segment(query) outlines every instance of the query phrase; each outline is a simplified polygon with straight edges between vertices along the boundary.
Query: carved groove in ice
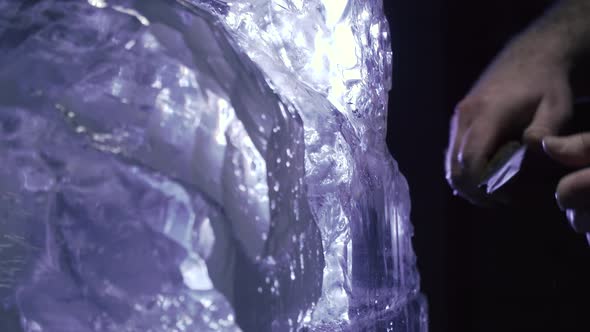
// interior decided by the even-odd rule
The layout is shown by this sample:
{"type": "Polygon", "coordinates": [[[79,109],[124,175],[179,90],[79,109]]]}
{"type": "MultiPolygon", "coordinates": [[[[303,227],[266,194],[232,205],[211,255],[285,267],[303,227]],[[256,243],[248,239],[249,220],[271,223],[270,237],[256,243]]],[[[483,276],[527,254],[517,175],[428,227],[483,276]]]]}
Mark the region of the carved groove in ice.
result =
{"type": "Polygon", "coordinates": [[[24,2],[0,0],[0,173],[0,301],[23,330],[57,332],[114,331],[364,331],[426,332],[426,304],[419,292],[419,279],[411,246],[408,187],[384,143],[391,60],[388,26],[379,0],[235,0],[230,3],[219,0],[88,1],[40,0],[24,2]]]}

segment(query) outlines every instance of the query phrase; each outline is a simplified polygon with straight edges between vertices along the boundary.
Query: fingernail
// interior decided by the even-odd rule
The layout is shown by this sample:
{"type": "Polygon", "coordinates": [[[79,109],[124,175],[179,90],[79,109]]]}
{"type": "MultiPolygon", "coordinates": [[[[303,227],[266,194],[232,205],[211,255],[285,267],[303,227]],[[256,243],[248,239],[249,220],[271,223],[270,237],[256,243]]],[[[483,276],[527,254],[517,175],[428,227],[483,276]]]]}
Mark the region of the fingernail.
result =
{"type": "Polygon", "coordinates": [[[456,159],[458,163],[461,167],[463,170],[465,167],[465,161],[464,157],[463,152],[459,152],[456,159]]]}
{"type": "Polygon", "coordinates": [[[566,212],[566,217],[570,224],[572,228],[575,228],[574,224],[575,216],[575,211],[572,209],[567,209],[566,212]]]}
{"type": "Polygon", "coordinates": [[[555,199],[558,206],[561,211],[565,211],[565,209],[562,205],[560,201],[558,193],[556,191],[555,195],[555,199]]]}
{"type": "Polygon", "coordinates": [[[452,179],[452,176],[450,171],[448,172],[446,172],[445,174],[445,178],[449,183],[452,179]]]}
{"type": "Polygon", "coordinates": [[[571,226],[576,232],[581,233],[585,233],[590,232],[590,215],[588,212],[579,210],[577,211],[573,209],[568,209],[566,212],[567,219],[569,220],[571,226]]]}
{"type": "Polygon", "coordinates": [[[550,153],[550,150],[554,150],[556,147],[557,142],[555,137],[548,136],[548,137],[543,138],[542,142],[543,150],[548,153],[550,153]]]}

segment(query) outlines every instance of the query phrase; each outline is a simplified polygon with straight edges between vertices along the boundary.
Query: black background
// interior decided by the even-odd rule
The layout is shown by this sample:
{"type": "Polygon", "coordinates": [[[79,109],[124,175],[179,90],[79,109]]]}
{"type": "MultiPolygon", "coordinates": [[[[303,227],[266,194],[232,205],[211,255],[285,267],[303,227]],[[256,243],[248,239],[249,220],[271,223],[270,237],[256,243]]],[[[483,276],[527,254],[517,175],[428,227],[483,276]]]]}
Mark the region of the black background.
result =
{"type": "Polygon", "coordinates": [[[450,0],[396,1],[384,0],[385,9],[390,22],[394,55],[394,87],[390,95],[388,144],[410,184],[413,208],[412,217],[415,228],[414,244],[422,279],[422,288],[430,301],[430,332],[494,331],[590,331],[590,250],[584,237],[573,232],[555,203],[551,193],[547,193],[542,200],[523,197],[520,205],[507,208],[483,209],[471,206],[460,199],[452,196],[444,178],[443,157],[448,140],[448,123],[454,106],[465,94],[497,52],[514,36],[545,10],[551,2],[546,0],[494,1],[450,0]]]}

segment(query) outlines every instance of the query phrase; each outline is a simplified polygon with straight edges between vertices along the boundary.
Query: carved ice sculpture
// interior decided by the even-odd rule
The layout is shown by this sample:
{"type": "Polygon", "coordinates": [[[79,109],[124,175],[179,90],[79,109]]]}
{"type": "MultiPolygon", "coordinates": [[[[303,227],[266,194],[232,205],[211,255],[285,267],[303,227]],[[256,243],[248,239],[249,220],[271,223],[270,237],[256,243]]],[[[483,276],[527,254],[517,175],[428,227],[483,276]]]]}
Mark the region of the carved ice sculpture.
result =
{"type": "Polygon", "coordinates": [[[411,246],[410,205],[407,184],[385,146],[386,115],[392,56],[381,0],[127,0],[40,0],[22,1],[0,0],[0,299],[5,317],[12,312],[24,331],[48,332],[125,331],[369,331],[426,332],[426,304],[419,292],[419,279],[411,246]]]}

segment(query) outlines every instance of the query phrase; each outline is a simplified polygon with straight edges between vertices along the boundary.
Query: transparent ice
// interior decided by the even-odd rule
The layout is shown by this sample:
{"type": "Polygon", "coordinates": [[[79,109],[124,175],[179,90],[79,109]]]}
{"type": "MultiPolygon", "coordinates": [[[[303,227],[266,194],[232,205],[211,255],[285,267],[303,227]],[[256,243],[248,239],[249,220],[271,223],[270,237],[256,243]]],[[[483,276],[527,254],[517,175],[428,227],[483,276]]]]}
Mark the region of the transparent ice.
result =
{"type": "Polygon", "coordinates": [[[0,330],[12,319],[15,331],[39,332],[302,331],[366,331],[427,332],[426,302],[419,291],[419,278],[411,245],[410,203],[407,184],[385,145],[387,94],[391,86],[391,48],[381,0],[86,0],[0,0],[0,318],[0,330]]]}

